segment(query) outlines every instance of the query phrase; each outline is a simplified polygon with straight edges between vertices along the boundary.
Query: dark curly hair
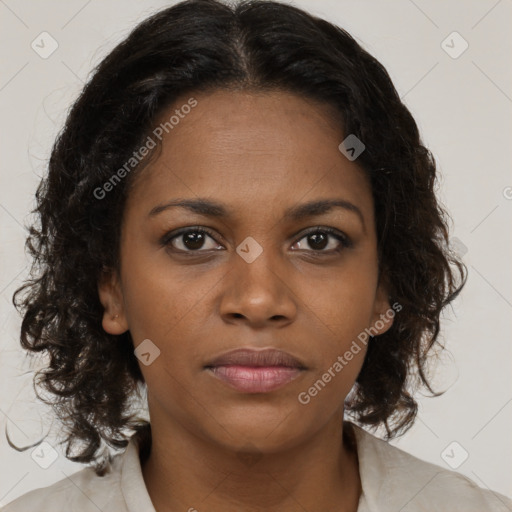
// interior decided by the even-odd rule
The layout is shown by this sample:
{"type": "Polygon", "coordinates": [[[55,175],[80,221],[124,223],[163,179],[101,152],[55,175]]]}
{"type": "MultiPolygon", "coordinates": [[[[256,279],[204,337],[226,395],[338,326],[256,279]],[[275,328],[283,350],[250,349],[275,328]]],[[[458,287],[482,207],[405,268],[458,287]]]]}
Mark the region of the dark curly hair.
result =
{"type": "Polygon", "coordinates": [[[436,396],[428,381],[429,362],[438,342],[441,310],[459,294],[467,279],[467,268],[450,248],[446,212],[435,199],[436,167],[431,153],[423,145],[415,121],[397,93],[385,68],[344,30],[292,6],[273,1],[251,0],[228,5],[217,0],[186,0],[153,15],[138,25],[95,69],[72,108],[51,152],[47,173],[37,189],[37,221],[31,226],[26,246],[34,260],[30,278],[14,293],[13,302],[22,313],[21,346],[28,351],[48,354],[49,364],[33,378],[37,396],[53,407],[66,432],[66,457],[75,462],[92,463],[97,474],[103,475],[112,458],[109,448],[121,449],[128,444],[129,433],[150,436],[150,423],[133,414],[128,406],[143,380],[129,331],[119,336],[106,333],[102,327],[103,308],[99,300],[97,285],[105,270],[118,268],[120,231],[125,201],[135,178],[150,160],[155,150],[109,191],[108,200],[102,200],[98,192],[148,138],[159,115],[180,97],[207,90],[287,91],[332,107],[345,134],[354,134],[367,146],[357,162],[371,180],[375,212],[380,277],[387,282],[391,299],[403,306],[390,329],[376,339],[370,337],[366,357],[345,410],[358,424],[374,429],[384,424],[388,440],[404,433],[413,424],[418,408],[412,392],[423,384],[436,396]],[[52,399],[40,398],[36,386],[50,392],[52,399]],[[71,449],[76,442],[82,443],[82,451],[71,457],[71,449]]]}

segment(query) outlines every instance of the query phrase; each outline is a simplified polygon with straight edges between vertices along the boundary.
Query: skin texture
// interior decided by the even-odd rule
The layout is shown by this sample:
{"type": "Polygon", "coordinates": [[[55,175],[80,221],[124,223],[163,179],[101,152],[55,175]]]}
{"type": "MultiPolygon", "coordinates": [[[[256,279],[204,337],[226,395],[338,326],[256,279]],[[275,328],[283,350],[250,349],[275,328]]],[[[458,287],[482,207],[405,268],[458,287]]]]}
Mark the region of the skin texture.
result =
{"type": "MultiPolygon", "coordinates": [[[[373,326],[390,307],[386,288],[378,282],[377,244],[371,186],[358,163],[347,160],[337,147],[345,137],[327,107],[286,92],[263,93],[220,91],[194,95],[198,103],[164,138],[161,153],[137,178],[127,200],[122,226],[120,270],[99,284],[99,297],[105,309],[103,328],[114,335],[130,330],[135,346],[149,338],[161,352],[149,366],[140,365],[147,385],[153,440],[151,455],[143,467],[144,480],[157,512],[188,510],[229,511],[355,511],[361,490],[356,453],[350,450],[342,434],[343,404],[364,362],[365,346],[306,406],[298,401],[299,392],[307,391],[365,329],[373,326]],[[205,371],[204,365],[223,352],[240,347],[283,349],[304,362],[308,369],[285,386],[269,393],[247,394],[231,388],[205,371]],[[285,209],[317,199],[343,199],[359,207],[365,224],[354,212],[340,208],[312,217],[292,221],[283,217],[285,209]],[[231,214],[225,218],[208,217],[174,207],[149,216],[151,209],[175,199],[195,199],[199,197],[222,203],[231,214]],[[202,246],[181,235],[163,246],[161,238],[181,227],[205,226],[214,232],[214,239],[207,235],[202,246]],[[330,234],[325,243],[314,243],[305,231],[318,226],[334,228],[349,237],[354,246],[346,248],[330,234]],[[250,235],[264,251],[249,264],[235,250],[250,235]]],[[[164,121],[189,98],[178,101],[160,117],[164,121]]],[[[392,320],[384,319],[383,333],[391,326],[392,320]]]]}

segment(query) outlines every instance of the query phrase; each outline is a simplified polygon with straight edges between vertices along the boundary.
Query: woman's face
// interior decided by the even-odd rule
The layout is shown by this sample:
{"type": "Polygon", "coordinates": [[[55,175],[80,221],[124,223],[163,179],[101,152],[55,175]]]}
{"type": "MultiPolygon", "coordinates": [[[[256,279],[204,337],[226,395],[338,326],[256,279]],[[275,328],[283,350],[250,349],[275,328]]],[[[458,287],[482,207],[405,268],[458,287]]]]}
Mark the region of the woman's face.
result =
{"type": "MultiPolygon", "coordinates": [[[[161,115],[161,123],[180,113],[163,132],[162,152],[136,179],[126,204],[121,236],[121,263],[119,276],[100,285],[100,297],[105,307],[103,327],[115,335],[129,329],[140,358],[140,367],[147,385],[151,422],[171,429],[178,426],[201,438],[235,450],[250,442],[264,452],[294,446],[316,434],[335,416],[342,417],[344,400],[353,385],[364,360],[366,346],[359,341],[360,348],[338,371],[332,370],[365,329],[373,326],[389,308],[386,291],[378,282],[377,248],[371,187],[357,161],[350,161],[337,149],[345,136],[330,118],[326,107],[282,91],[262,94],[222,91],[194,96],[197,106],[181,109],[189,100],[188,96],[161,115]],[[304,370],[272,369],[265,374],[286,378],[280,387],[261,379],[262,369],[233,369],[236,381],[228,382],[218,377],[227,367],[215,372],[205,366],[223,353],[238,348],[283,350],[301,362],[304,370]],[[308,391],[331,367],[331,380],[311,395],[308,391]],[[353,206],[305,207],[319,201],[336,201],[353,206]],[[203,206],[170,206],[177,201],[196,203],[203,201],[203,206]],[[208,234],[197,233],[193,227],[208,229],[208,234]],[[322,228],[317,235],[307,235],[317,227],[322,228]],[[190,232],[173,236],[184,227],[190,232]]],[[[385,319],[382,330],[387,330],[392,322],[385,319]]]]}

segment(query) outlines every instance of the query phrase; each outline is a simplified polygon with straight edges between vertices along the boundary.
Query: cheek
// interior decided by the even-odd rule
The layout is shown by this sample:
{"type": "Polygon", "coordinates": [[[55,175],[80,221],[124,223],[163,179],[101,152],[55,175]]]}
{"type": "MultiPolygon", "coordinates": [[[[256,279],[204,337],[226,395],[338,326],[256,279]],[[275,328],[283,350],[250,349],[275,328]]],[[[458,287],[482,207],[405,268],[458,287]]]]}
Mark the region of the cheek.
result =
{"type": "Polygon", "coordinates": [[[304,313],[311,318],[310,333],[314,333],[316,350],[312,355],[316,364],[308,385],[319,382],[311,392],[323,395],[317,402],[327,403],[331,400],[337,401],[340,396],[345,396],[351,388],[363,364],[367,349],[368,334],[364,331],[370,327],[373,313],[377,278],[377,271],[366,262],[361,261],[321,281],[321,286],[315,286],[310,282],[303,282],[301,294],[305,301],[304,313]]]}
{"type": "Polygon", "coordinates": [[[317,275],[315,279],[301,279],[299,292],[305,306],[305,313],[311,316],[311,319],[324,334],[335,340],[347,340],[356,336],[368,326],[373,314],[377,283],[377,268],[371,262],[354,256],[351,262],[341,266],[335,271],[330,270],[323,275],[317,275]]]}
{"type": "Polygon", "coordinates": [[[351,390],[364,362],[367,349],[368,338],[364,330],[368,326],[369,308],[367,297],[339,293],[332,296],[337,303],[324,311],[324,320],[328,316],[331,320],[328,329],[323,326],[323,330],[314,329],[316,350],[311,352],[312,357],[315,362],[314,367],[298,393],[297,399],[302,411],[312,415],[320,421],[327,421],[334,410],[342,406],[344,400],[351,390]]]}
{"type": "MultiPolygon", "coordinates": [[[[164,250],[154,260],[139,253],[126,251],[122,271],[124,304],[126,317],[135,348],[145,339],[151,340],[160,350],[159,362],[164,364],[165,368],[171,369],[184,377],[184,372],[192,372],[202,361],[198,340],[207,339],[212,309],[215,305],[212,301],[225,273],[214,269],[200,271],[196,268],[170,265],[164,250]],[[183,364],[187,360],[188,368],[183,364]]],[[[147,374],[157,371],[152,367],[142,368],[147,374]]]]}
{"type": "Polygon", "coordinates": [[[163,327],[170,329],[173,325],[177,325],[187,310],[192,307],[197,292],[195,287],[189,286],[178,272],[172,272],[172,266],[166,264],[165,251],[145,248],[135,243],[136,237],[129,234],[122,250],[122,264],[121,277],[123,284],[124,309],[132,336],[136,342],[141,337],[147,337],[156,336],[163,327]]]}

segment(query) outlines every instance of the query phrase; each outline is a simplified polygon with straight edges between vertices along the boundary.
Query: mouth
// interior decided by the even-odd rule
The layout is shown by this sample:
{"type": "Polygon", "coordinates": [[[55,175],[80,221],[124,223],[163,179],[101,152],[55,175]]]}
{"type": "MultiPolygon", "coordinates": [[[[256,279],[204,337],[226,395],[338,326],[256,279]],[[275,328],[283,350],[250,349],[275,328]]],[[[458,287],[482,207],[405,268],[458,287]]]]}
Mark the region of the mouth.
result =
{"type": "Polygon", "coordinates": [[[221,355],[209,363],[204,367],[212,376],[224,382],[232,388],[245,393],[261,393],[273,391],[284,386],[297,378],[307,369],[303,363],[288,353],[274,349],[257,350],[253,349],[237,349],[221,355]]]}

